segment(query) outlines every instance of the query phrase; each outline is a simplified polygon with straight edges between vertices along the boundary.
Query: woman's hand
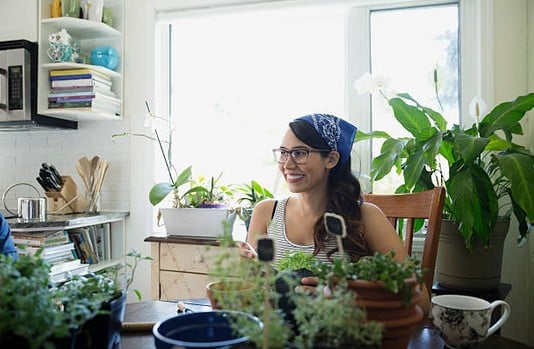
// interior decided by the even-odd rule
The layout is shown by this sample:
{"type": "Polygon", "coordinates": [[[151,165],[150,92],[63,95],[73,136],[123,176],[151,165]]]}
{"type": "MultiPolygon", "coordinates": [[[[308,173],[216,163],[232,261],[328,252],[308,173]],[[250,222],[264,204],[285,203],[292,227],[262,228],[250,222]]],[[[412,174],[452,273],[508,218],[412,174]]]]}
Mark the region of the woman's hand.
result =
{"type": "Polygon", "coordinates": [[[241,255],[242,256],[246,258],[255,259],[257,258],[257,253],[252,245],[246,242],[242,241],[240,241],[239,244],[239,251],[241,255]]]}
{"type": "Polygon", "coordinates": [[[300,292],[312,294],[316,292],[316,288],[318,283],[318,278],[314,276],[310,276],[308,277],[302,277],[300,281],[301,285],[295,287],[295,292],[300,292]]]}

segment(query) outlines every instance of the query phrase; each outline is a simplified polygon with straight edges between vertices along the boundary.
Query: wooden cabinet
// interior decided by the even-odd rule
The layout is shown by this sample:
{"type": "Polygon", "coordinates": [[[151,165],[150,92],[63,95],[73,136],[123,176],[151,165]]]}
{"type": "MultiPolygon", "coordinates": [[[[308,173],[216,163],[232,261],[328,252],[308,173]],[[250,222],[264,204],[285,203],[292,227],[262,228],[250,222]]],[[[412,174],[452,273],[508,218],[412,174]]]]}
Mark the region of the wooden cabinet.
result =
{"type": "Polygon", "coordinates": [[[150,236],[144,240],[151,243],[151,254],[154,259],[152,266],[152,300],[167,300],[191,298],[201,298],[206,296],[205,286],[210,282],[208,275],[210,266],[214,259],[216,254],[220,252],[221,247],[217,247],[217,242],[214,240],[197,239],[157,236],[150,236]]]}
{"type": "Polygon", "coordinates": [[[39,7],[38,44],[39,48],[38,57],[38,79],[37,112],[42,115],[53,116],[59,118],[77,121],[112,120],[122,119],[123,85],[123,65],[124,55],[123,32],[124,4],[123,0],[107,0],[105,5],[110,7],[113,14],[113,23],[111,27],[103,22],[70,17],[51,17],[51,0],[39,0],[39,7]],[[60,108],[49,109],[48,98],[50,90],[49,73],[54,70],[71,69],[79,68],[88,68],[111,79],[111,90],[120,102],[120,112],[111,112],[92,107],[60,108]],[[49,36],[62,30],[63,28],[71,35],[73,42],[77,42],[80,46],[80,56],[86,59],[85,63],[65,62],[53,62],[47,52],[49,48],[49,36]],[[90,52],[95,48],[101,46],[111,46],[117,51],[119,58],[118,66],[113,70],[90,64],[90,52]]]}

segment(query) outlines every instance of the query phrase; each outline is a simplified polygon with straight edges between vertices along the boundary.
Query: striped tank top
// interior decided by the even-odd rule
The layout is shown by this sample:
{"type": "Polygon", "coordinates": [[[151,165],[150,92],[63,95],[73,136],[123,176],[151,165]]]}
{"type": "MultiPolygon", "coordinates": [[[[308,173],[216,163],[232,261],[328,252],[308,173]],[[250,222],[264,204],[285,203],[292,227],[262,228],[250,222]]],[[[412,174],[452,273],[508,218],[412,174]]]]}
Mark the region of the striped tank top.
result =
{"type": "MultiPolygon", "coordinates": [[[[300,251],[307,252],[311,254],[314,250],[314,245],[299,245],[292,242],[287,238],[285,227],[285,210],[288,197],[278,201],[276,208],[267,232],[270,237],[273,238],[275,246],[273,266],[276,267],[281,258],[285,256],[287,252],[300,251]]],[[[327,253],[337,247],[335,237],[329,237],[327,241],[325,250],[321,250],[315,257],[324,262],[332,262],[327,258],[327,253]]],[[[340,253],[336,252],[329,257],[333,260],[340,257],[340,253]]]]}

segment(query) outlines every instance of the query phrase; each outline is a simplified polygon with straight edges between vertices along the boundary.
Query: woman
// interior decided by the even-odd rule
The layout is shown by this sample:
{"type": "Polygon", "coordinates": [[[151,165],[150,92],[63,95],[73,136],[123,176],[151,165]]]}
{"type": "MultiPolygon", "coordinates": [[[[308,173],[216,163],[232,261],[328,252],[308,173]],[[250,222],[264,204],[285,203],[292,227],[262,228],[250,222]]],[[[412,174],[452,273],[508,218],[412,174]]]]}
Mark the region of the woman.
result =
{"type": "MultiPolygon", "coordinates": [[[[335,238],[327,235],[323,223],[323,213],[334,212],[344,217],[347,228],[347,238],[343,239],[343,248],[353,261],[376,252],[383,253],[394,250],[396,260],[403,261],[407,255],[397,233],[382,211],[374,204],[362,202],[360,184],[351,171],[350,154],[357,128],[349,122],[328,114],[313,114],[298,118],[289,123],[289,127],[282,140],[280,147],[273,150],[279,169],[287,183],[290,191],[295,194],[281,200],[265,200],[257,204],[252,215],[247,242],[240,244],[240,253],[246,257],[254,259],[258,236],[267,235],[275,240],[275,252],[274,265],[289,251],[301,250],[313,252],[316,258],[326,261],[331,261],[340,256],[336,246],[335,238]]],[[[429,307],[429,292],[424,287],[421,305],[426,314],[429,307]]],[[[302,278],[302,284],[312,286],[316,284],[316,277],[302,278]]]]}

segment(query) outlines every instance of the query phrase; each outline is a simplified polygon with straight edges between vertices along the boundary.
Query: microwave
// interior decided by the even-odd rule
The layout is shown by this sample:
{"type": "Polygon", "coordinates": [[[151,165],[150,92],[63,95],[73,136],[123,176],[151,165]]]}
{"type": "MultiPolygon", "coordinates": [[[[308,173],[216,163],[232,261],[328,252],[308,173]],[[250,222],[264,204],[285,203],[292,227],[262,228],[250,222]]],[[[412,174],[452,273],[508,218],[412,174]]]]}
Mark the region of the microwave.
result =
{"type": "Polygon", "coordinates": [[[26,40],[12,40],[10,41],[0,41],[0,131],[17,131],[59,128],[77,129],[77,122],[37,114],[37,93],[38,79],[37,75],[38,55],[37,43],[26,40]]]}

